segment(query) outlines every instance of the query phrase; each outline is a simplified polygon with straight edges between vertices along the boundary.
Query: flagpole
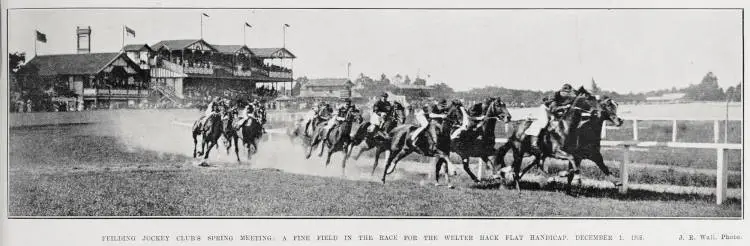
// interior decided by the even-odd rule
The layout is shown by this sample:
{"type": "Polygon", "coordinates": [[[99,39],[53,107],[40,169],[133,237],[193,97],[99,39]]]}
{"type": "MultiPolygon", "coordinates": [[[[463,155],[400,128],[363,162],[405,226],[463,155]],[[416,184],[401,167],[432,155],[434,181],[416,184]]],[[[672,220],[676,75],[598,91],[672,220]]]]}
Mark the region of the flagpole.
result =
{"type": "Polygon", "coordinates": [[[246,47],[246,24],[244,24],[243,27],[243,43],[246,47]]]}
{"type": "Polygon", "coordinates": [[[201,15],[200,19],[201,17],[200,21],[201,19],[200,34],[200,39],[203,39],[203,15],[205,14],[201,13],[201,15]]]}
{"type": "Polygon", "coordinates": [[[38,40],[37,33],[39,31],[35,30],[33,37],[34,37],[34,56],[37,56],[37,44],[38,40]]]}
{"type": "Polygon", "coordinates": [[[285,48],[285,38],[286,28],[286,24],[284,24],[283,29],[283,43],[282,47],[285,48]]]}
{"type": "Polygon", "coordinates": [[[125,25],[123,25],[122,36],[122,47],[124,50],[124,43],[126,29],[125,31],[125,25]]]}

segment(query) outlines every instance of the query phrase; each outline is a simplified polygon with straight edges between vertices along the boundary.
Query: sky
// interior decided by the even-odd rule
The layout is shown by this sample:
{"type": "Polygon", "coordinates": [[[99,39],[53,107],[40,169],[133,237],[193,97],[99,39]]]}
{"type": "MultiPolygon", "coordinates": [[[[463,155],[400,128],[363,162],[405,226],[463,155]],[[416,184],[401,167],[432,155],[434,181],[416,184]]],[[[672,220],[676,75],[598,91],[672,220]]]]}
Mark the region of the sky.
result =
{"type": "Polygon", "coordinates": [[[386,10],[222,9],[121,9],[37,10],[11,10],[9,17],[9,52],[34,53],[34,29],[47,35],[48,42],[37,44],[37,54],[75,53],[75,26],[92,26],[92,52],[115,52],[121,48],[123,24],[135,30],[136,38],[127,37],[125,43],[153,43],[167,39],[196,39],[200,37],[200,17],[203,12],[211,17],[204,19],[204,39],[211,44],[243,44],[243,23],[249,22],[254,28],[246,30],[247,44],[251,47],[281,47],[283,42],[282,25],[289,24],[286,35],[286,47],[298,57],[293,64],[295,77],[304,76],[315,78],[347,76],[346,63],[351,62],[351,78],[361,73],[379,79],[381,72],[391,77],[397,74],[426,78],[430,84],[443,82],[458,90],[496,86],[518,89],[543,90],[557,89],[564,83],[589,86],[593,77],[600,88],[625,93],[686,86],[698,83],[707,72],[711,71],[717,76],[721,87],[733,86],[742,81],[742,22],[740,10],[386,10]]]}

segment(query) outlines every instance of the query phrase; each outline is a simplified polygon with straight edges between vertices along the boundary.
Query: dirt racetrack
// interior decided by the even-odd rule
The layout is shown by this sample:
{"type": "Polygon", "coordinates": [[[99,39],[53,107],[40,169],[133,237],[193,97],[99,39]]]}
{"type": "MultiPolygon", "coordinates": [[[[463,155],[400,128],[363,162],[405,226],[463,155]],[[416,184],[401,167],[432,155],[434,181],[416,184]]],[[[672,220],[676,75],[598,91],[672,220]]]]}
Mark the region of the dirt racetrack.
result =
{"type": "Polygon", "coordinates": [[[366,158],[349,162],[345,178],[340,177],[341,153],[337,153],[328,167],[323,165],[323,159],[314,156],[309,160],[303,159],[302,148],[281,137],[261,143],[258,154],[249,162],[244,150],[240,151],[241,163],[237,163],[232,152],[229,156],[224,149],[212,153],[211,167],[199,167],[191,155],[192,145],[188,127],[181,123],[190,123],[196,114],[146,114],[115,119],[114,123],[46,126],[11,129],[9,177],[10,216],[520,216],[559,217],[741,217],[741,198],[732,198],[718,207],[710,194],[687,194],[634,189],[624,196],[612,187],[585,186],[579,191],[580,197],[569,196],[553,187],[542,189],[534,182],[523,182],[524,190],[519,193],[493,183],[473,186],[462,171],[453,179],[456,189],[433,186],[432,165],[409,162],[400,164],[398,170],[388,177],[389,183],[381,185],[382,161],[374,176],[370,175],[372,159],[366,158]]]}

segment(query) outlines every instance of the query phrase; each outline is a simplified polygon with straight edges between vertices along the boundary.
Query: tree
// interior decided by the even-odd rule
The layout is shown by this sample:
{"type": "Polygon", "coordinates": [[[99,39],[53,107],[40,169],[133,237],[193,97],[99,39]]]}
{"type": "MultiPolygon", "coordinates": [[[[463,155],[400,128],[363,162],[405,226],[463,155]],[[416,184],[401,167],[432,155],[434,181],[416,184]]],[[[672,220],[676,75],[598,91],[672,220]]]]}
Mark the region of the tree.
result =
{"type": "Polygon", "coordinates": [[[723,100],[725,97],[723,90],[719,87],[718,83],[718,79],[712,72],[708,72],[701,81],[698,85],[693,85],[689,86],[686,90],[686,97],[690,99],[701,101],[712,101],[723,100]]]}
{"type": "Polygon", "coordinates": [[[12,72],[16,73],[25,62],[25,53],[23,52],[16,52],[14,53],[9,54],[9,67],[11,71],[12,72]]]}
{"type": "Polygon", "coordinates": [[[390,81],[384,73],[382,75],[381,73],[381,77],[379,83],[379,84],[383,85],[387,85],[390,84],[390,81]]]}
{"type": "Polygon", "coordinates": [[[409,85],[411,82],[411,80],[408,75],[406,75],[403,82],[404,84],[409,85]]]}
{"type": "Polygon", "coordinates": [[[601,90],[597,85],[593,77],[591,80],[591,93],[596,94],[602,93],[601,92],[601,90]]]}
{"type": "Polygon", "coordinates": [[[361,73],[357,79],[355,80],[355,84],[362,86],[370,86],[375,84],[375,81],[371,78],[361,73]]]}
{"type": "Polygon", "coordinates": [[[431,86],[429,86],[433,88],[433,97],[442,98],[449,98],[453,97],[455,92],[454,91],[451,87],[444,83],[439,83],[431,86]]]}

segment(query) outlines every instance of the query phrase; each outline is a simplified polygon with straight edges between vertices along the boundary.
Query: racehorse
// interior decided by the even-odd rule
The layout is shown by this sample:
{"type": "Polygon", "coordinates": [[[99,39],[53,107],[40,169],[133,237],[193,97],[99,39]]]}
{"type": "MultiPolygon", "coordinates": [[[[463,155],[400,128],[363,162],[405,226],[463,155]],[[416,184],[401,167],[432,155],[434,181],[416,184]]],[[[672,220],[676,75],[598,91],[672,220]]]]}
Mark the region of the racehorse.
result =
{"type": "MultiPolygon", "coordinates": [[[[353,127],[355,133],[352,137],[352,141],[349,152],[351,152],[355,146],[360,146],[358,154],[354,156],[354,160],[358,160],[362,153],[373,148],[378,147],[378,148],[383,147],[388,144],[389,140],[375,136],[381,133],[373,132],[369,132],[367,129],[372,126],[369,121],[358,124],[353,127]]],[[[400,102],[395,102],[390,112],[387,113],[383,119],[384,122],[382,127],[380,128],[383,133],[387,134],[399,125],[405,123],[406,117],[405,108],[400,102]]],[[[376,166],[377,166],[377,160],[378,156],[376,153],[376,166]]],[[[380,151],[376,151],[377,153],[383,153],[380,151]]]]}
{"type": "Polygon", "coordinates": [[[256,153],[258,149],[258,140],[262,139],[263,133],[263,127],[260,120],[254,117],[249,117],[243,125],[241,121],[233,127],[235,131],[240,133],[236,135],[241,136],[243,144],[245,145],[248,150],[248,160],[252,159],[252,155],[256,153]]]}
{"type": "Polygon", "coordinates": [[[230,152],[230,148],[234,145],[234,150],[237,158],[238,164],[240,161],[238,143],[239,136],[234,126],[237,115],[236,107],[232,109],[227,111],[225,115],[222,118],[222,124],[223,136],[227,142],[226,147],[227,154],[231,153],[230,152]]]}
{"type": "MultiPolygon", "coordinates": [[[[481,122],[477,125],[477,130],[472,129],[463,132],[454,140],[450,139],[451,128],[459,122],[463,118],[463,114],[468,114],[463,107],[456,104],[452,104],[446,119],[442,120],[442,125],[437,121],[432,121],[428,127],[433,128],[423,132],[433,131],[438,133],[436,141],[423,140],[423,144],[435,144],[429,147],[425,146],[420,149],[428,149],[420,151],[424,155],[425,151],[430,156],[437,156],[436,167],[436,183],[439,183],[439,171],[444,163],[448,173],[447,160],[450,152],[455,152],[461,157],[464,169],[474,182],[480,182],[468,167],[469,157],[481,157],[485,164],[489,161],[488,157],[494,154],[494,142],[495,138],[494,131],[497,119],[502,119],[507,122],[511,117],[505,105],[500,98],[492,98],[486,103],[479,103],[474,105],[474,107],[481,107],[483,114],[478,120],[481,122]]],[[[402,129],[398,128],[391,132],[395,139],[403,139],[404,140],[396,141],[391,145],[391,153],[388,157],[382,181],[385,182],[385,176],[391,173],[399,161],[411,153],[421,148],[408,148],[409,145],[396,143],[409,140],[402,137],[410,134],[402,129]],[[393,164],[393,169],[389,170],[390,165],[393,164]],[[402,146],[408,146],[404,149],[402,146]],[[395,136],[402,136],[401,138],[395,136]]],[[[419,138],[417,138],[414,145],[419,145],[419,138]]]]}
{"type": "MultiPolygon", "coordinates": [[[[441,126],[438,122],[431,121],[425,130],[421,131],[412,142],[412,135],[415,134],[418,127],[414,125],[402,125],[398,126],[388,133],[390,141],[383,145],[377,147],[375,155],[374,162],[371,174],[373,174],[378,164],[380,154],[387,151],[387,163],[381,181],[385,184],[386,176],[394,171],[397,163],[403,158],[412,153],[417,153],[426,156],[434,157],[438,156],[436,167],[436,182],[439,182],[439,176],[440,164],[445,161],[443,157],[448,156],[437,149],[438,141],[438,136],[434,136],[429,132],[441,132],[441,126]],[[398,155],[394,162],[394,157],[398,155]]],[[[448,167],[446,164],[446,175],[448,172],[448,167]]]]}
{"type": "Polygon", "coordinates": [[[204,155],[203,160],[200,165],[203,166],[208,166],[207,161],[209,154],[211,150],[217,143],[223,132],[222,120],[221,113],[213,113],[208,116],[203,116],[208,117],[204,123],[202,123],[203,117],[199,119],[193,124],[192,131],[192,136],[194,144],[193,157],[195,158],[199,155],[204,155]],[[201,143],[202,149],[200,152],[196,152],[197,146],[197,138],[200,134],[201,138],[201,143]],[[206,145],[208,145],[208,149],[206,151],[206,145]]]}
{"type": "Polygon", "coordinates": [[[309,158],[313,149],[319,144],[324,144],[321,148],[321,154],[325,147],[328,147],[328,151],[325,164],[327,166],[330,162],[331,156],[334,152],[343,151],[345,155],[342,161],[342,175],[345,175],[345,170],[346,162],[351,153],[349,146],[351,143],[351,137],[352,127],[354,123],[360,123],[363,121],[361,114],[358,110],[349,110],[340,123],[336,125],[329,131],[326,131],[325,127],[318,127],[317,131],[311,143],[310,148],[306,157],[309,158]],[[324,135],[327,132],[328,136],[326,139],[324,135]]]}
{"type": "Polygon", "coordinates": [[[602,121],[609,121],[618,126],[622,125],[623,120],[617,116],[617,103],[607,97],[599,100],[581,87],[572,105],[560,114],[553,112],[553,116],[548,126],[540,132],[538,140],[539,151],[533,151],[530,145],[529,138],[523,134],[531,122],[523,122],[515,126],[512,134],[507,141],[498,151],[495,159],[501,166],[505,166],[504,157],[508,150],[513,150],[513,177],[517,189],[519,189],[519,180],[529,169],[537,166],[546,171],[543,162],[548,157],[565,160],[569,162],[569,170],[559,175],[568,177],[568,193],[575,175],[580,173],[580,164],[583,159],[588,159],[593,161],[607,177],[611,181],[617,186],[619,182],[615,181],[606,165],[604,164],[600,149],[602,121]],[[530,154],[535,157],[533,162],[520,172],[522,158],[525,154],[530,154]]]}
{"type": "MultiPolygon", "coordinates": [[[[475,176],[469,167],[469,157],[478,157],[481,159],[480,168],[480,172],[484,169],[484,165],[489,164],[489,157],[495,155],[495,127],[498,120],[501,119],[505,122],[510,122],[511,116],[505,103],[499,98],[490,98],[487,103],[476,103],[472,108],[481,107],[483,114],[475,118],[469,120],[474,120],[478,121],[476,126],[470,128],[460,133],[457,138],[450,140],[450,151],[457,154],[460,158],[463,164],[463,168],[474,182],[480,182],[480,179],[475,176]]],[[[449,111],[449,118],[456,118],[450,114],[459,114],[458,117],[464,118],[463,114],[469,114],[462,105],[449,111]]]]}

